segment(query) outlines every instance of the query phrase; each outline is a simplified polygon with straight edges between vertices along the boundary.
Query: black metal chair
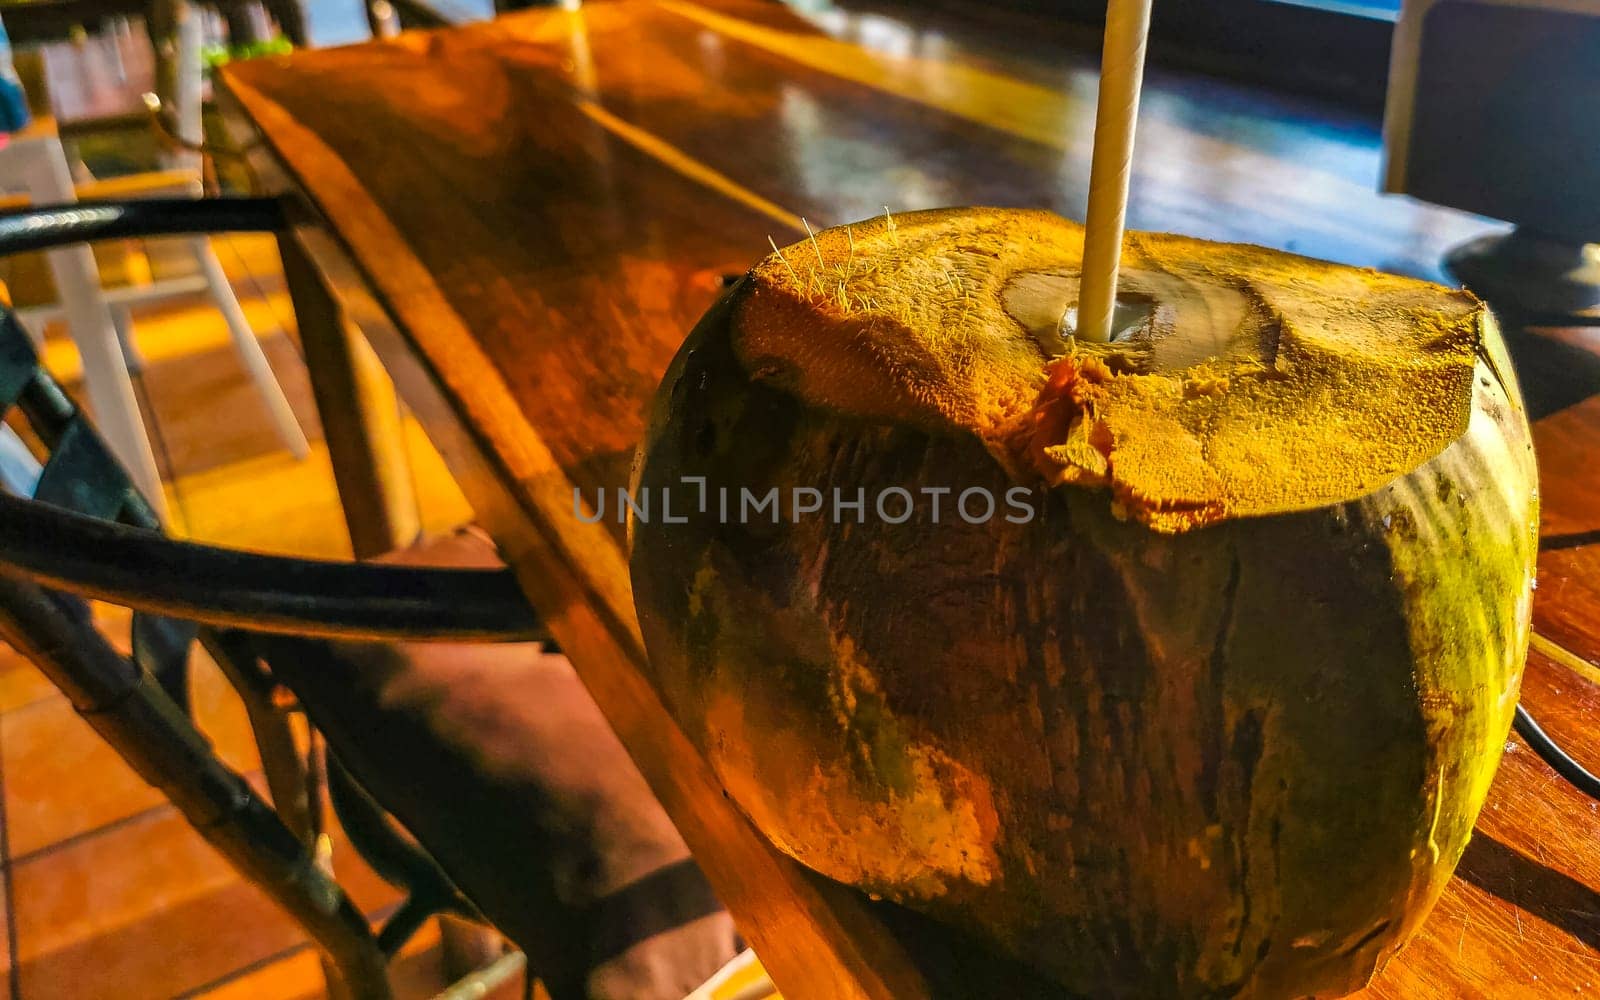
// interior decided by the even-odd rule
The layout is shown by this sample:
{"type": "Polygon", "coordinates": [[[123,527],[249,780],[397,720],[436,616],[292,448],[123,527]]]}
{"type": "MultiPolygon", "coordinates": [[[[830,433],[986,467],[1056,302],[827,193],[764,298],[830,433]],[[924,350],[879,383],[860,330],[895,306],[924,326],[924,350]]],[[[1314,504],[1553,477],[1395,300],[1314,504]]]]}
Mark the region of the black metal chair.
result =
{"type": "MultiPolygon", "coordinates": [[[[735,953],[733,928],[678,838],[564,660],[520,644],[549,638],[489,544],[464,535],[400,558],[467,568],[321,562],[245,553],[172,540],[74,404],[44,372],[15,316],[0,308],[0,417],[17,410],[49,453],[32,500],[0,493],[0,635],[36,662],[99,732],[247,877],[292,913],[321,948],[348,997],[376,1000],[390,994],[383,963],[435,912],[486,917],[523,949],[553,997],[683,995],[735,953]],[[275,810],[217,758],[187,715],[183,665],[194,639],[210,653],[245,701],[275,810]],[[404,902],[380,929],[371,929],[323,867],[321,792],[324,788],[352,844],[379,874],[408,893],[404,902]],[[104,600],[136,609],[134,654],[123,658],[91,625],[81,598],[104,600]],[[302,711],[327,741],[326,768],[295,745],[285,706],[302,711]]],[[[0,216],[0,255],[99,238],[285,229],[284,214],[275,199],[84,203],[0,216]]],[[[516,972],[522,956],[513,954],[460,987],[471,992],[516,972]]]]}

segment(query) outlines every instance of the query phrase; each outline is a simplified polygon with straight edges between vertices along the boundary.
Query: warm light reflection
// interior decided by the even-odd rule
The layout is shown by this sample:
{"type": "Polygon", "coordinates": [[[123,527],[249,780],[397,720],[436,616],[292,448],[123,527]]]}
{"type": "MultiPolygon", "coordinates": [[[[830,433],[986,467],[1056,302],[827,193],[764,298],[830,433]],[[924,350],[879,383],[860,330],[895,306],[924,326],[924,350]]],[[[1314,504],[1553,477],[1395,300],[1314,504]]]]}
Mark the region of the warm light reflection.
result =
{"type": "Polygon", "coordinates": [[[798,201],[829,204],[835,210],[825,219],[811,219],[814,224],[831,225],[879,215],[883,208],[879,200],[852,192],[849,176],[870,171],[896,193],[891,211],[907,211],[945,206],[960,198],[960,193],[912,160],[898,157],[877,137],[863,131],[845,135],[847,123],[828,120],[828,112],[812,93],[803,88],[783,86],[776,113],[784,133],[784,147],[791,152],[790,160],[795,176],[798,201]],[[816,141],[822,135],[830,136],[827,144],[816,141]]]}
{"type": "Polygon", "coordinates": [[[896,57],[906,57],[912,55],[916,32],[901,22],[878,15],[862,14],[857,19],[857,40],[862,44],[879,52],[896,57]]]}

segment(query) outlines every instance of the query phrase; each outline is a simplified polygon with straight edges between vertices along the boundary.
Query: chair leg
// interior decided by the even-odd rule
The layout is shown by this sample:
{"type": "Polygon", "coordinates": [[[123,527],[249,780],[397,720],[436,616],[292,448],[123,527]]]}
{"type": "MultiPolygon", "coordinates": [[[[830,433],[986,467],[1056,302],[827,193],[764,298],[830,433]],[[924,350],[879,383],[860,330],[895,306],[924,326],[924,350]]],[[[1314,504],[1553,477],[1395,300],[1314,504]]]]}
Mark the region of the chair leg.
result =
{"type": "MultiPolygon", "coordinates": [[[[104,436],[159,516],[166,518],[166,505],[159,471],[145,428],[100,282],[94,258],[88,246],[80,244],[47,251],[46,258],[54,278],[69,331],[81,355],[87,395],[104,436]]],[[[19,159],[16,166],[29,195],[36,204],[60,204],[76,202],[76,194],[64,152],[56,136],[16,141],[5,152],[19,159]]]]}
{"type": "Polygon", "coordinates": [[[261,345],[251,329],[208,238],[197,236],[191,238],[191,247],[206,279],[212,299],[222,313],[239,356],[269,411],[281,441],[296,458],[303,459],[309,454],[309,445],[289,402],[271,369],[261,345]]]}
{"type": "Polygon", "coordinates": [[[144,360],[139,352],[133,337],[133,325],[130,306],[119,303],[110,306],[113,326],[121,349],[125,364],[131,374],[144,371],[144,360]]]}
{"type": "Polygon", "coordinates": [[[297,231],[279,235],[279,250],[329,454],[354,553],[357,559],[371,559],[410,544],[421,535],[421,524],[395,390],[375,352],[349,318],[305,244],[316,234],[297,231]]]}

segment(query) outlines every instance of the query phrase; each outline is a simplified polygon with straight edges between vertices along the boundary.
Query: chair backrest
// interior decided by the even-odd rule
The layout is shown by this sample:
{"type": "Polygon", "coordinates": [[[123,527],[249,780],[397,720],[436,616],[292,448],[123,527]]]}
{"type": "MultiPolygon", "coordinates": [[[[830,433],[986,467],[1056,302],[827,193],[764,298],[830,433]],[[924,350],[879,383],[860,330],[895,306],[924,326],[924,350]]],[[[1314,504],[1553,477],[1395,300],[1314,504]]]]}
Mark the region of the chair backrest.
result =
{"type": "MultiPolygon", "coordinates": [[[[224,626],[258,622],[275,631],[381,638],[386,624],[405,637],[431,617],[439,638],[528,639],[543,633],[508,574],[490,571],[435,571],[393,566],[328,564],[227,552],[166,539],[153,509],[78,407],[41,365],[31,340],[9,307],[0,304],[0,419],[20,416],[43,456],[37,466],[8,427],[0,462],[19,474],[8,478],[32,491],[31,500],[0,493],[0,633],[44,671],[123,757],[171,800],[250,879],[278,899],[332,958],[353,999],[388,997],[383,964],[432,913],[477,914],[425,851],[399,832],[379,806],[334,765],[323,778],[296,749],[263,648],[248,631],[198,626],[196,622],[148,611],[183,607],[224,626]],[[216,757],[188,717],[186,664],[197,637],[245,701],[277,812],[216,757]],[[408,893],[406,900],[377,935],[317,862],[321,808],[306,788],[332,786],[333,803],[350,842],[378,873],[408,893]],[[132,657],[122,657],[96,628],[82,597],[61,591],[63,586],[135,607],[132,657]],[[478,597],[499,609],[471,624],[478,597]]],[[[252,200],[244,203],[179,201],[84,205],[0,215],[0,254],[105,236],[275,228],[282,218],[275,206],[252,200]]]]}

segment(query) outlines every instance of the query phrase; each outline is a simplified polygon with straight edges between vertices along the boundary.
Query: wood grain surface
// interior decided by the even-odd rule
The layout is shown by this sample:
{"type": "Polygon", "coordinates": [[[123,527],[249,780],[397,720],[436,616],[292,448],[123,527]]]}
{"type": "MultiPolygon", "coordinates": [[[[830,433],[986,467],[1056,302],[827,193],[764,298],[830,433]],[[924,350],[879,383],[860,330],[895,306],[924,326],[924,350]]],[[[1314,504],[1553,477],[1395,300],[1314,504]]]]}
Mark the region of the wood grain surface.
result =
{"type": "MultiPolygon", "coordinates": [[[[523,14],[486,25],[230,66],[224,81],[297,186],[315,205],[393,323],[373,343],[513,563],[752,941],[790,997],[915,996],[944,991],[940,973],[866,902],[806,875],[771,851],[731,809],[642,679],[620,524],[583,525],[573,515],[573,493],[625,485],[647,402],[681,338],[718,293],[720,275],[744,271],[768,245],[797,239],[800,216],[817,225],[942,204],[1029,205],[1082,218],[1094,97],[1094,52],[1062,50],[1049,25],[993,24],[884,4],[861,10],[827,7],[807,21],[783,6],[750,0],[662,0],[523,14]]],[[[1152,69],[1140,127],[1130,225],[1270,246],[1437,279],[1441,251],[1492,226],[1483,220],[1377,195],[1376,127],[1325,109],[1152,69]]],[[[1421,935],[1366,991],[1373,998],[1582,996],[1600,980],[1600,814],[1514,739],[1458,875],[1421,935]]],[[[1600,523],[1592,446],[1600,442],[1600,330],[1515,331],[1511,341],[1536,419],[1545,521],[1526,703],[1581,758],[1599,765],[1600,523]]]]}

